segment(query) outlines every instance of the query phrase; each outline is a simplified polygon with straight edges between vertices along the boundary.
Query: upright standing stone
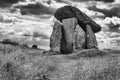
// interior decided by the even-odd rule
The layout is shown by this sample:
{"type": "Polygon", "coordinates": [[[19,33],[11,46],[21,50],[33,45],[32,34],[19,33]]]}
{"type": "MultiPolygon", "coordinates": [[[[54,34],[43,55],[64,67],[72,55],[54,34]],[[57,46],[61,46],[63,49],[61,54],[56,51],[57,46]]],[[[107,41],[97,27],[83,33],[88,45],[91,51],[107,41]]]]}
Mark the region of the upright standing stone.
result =
{"type": "Polygon", "coordinates": [[[91,28],[91,26],[87,25],[86,26],[86,39],[87,49],[96,48],[97,48],[98,45],[95,34],[94,33],[91,28]]]}
{"type": "Polygon", "coordinates": [[[62,22],[63,26],[62,27],[62,33],[63,33],[62,37],[61,48],[61,52],[64,53],[71,53],[73,51],[74,39],[74,31],[77,24],[77,19],[75,18],[70,18],[66,19],[63,19],[62,22]]]}
{"type": "Polygon", "coordinates": [[[50,38],[50,49],[51,51],[60,52],[61,44],[62,33],[61,28],[61,24],[59,22],[55,22],[54,26],[53,27],[53,31],[50,38]]]}
{"type": "Polygon", "coordinates": [[[86,38],[86,34],[84,30],[78,25],[77,25],[75,29],[75,33],[74,31],[75,37],[75,49],[80,50],[81,49],[85,49],[86,45],[85,46],[86,38]]]}

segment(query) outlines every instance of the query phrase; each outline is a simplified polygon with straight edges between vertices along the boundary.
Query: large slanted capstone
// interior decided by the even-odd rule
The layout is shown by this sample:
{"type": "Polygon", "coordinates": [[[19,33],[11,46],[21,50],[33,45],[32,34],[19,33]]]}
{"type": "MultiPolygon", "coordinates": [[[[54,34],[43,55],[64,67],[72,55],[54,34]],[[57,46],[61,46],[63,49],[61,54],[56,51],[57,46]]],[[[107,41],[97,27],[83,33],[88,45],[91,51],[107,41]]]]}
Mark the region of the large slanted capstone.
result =
{"type": "Polygon", "coordinates": [[[81,26],[84,31],[86,31],[86,24],[90,25],[94,33],[96,33],[100,31],[101,31],[101,27],[94,21],[84,13],[75,7],[71,6],[64,6],[56,10],[55,14],[53,15],[57,18],[55,19],[58,19],[61,23],[63,19],[76,17],[77,21],[78,19],[78,24],[81,26]]]}

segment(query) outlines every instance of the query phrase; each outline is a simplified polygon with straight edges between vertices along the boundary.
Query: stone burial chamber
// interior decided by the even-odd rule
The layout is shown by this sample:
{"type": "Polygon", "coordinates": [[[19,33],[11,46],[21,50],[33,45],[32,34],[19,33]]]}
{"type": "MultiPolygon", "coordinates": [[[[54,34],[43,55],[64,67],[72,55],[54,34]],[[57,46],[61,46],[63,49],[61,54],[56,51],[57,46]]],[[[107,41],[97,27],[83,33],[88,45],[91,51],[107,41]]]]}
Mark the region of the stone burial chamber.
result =
{"type": "Polygon", "coordinates": [[[67,53],[71,53],[77,50],[90,49],[94,49],[92,48],[98,49],[97,47],[97,43],[95,33],[99,32],[101,29],[101,27],[95,22],[90,18],[82,12],[82,15],[80,10],[74,7],[70,6],[65,6],[63,7],[58,9],[54,15],[56,19],[57,19],[55,23],[54,22],[53,30],[52,34],[50,38],[50,51],[53,51],[65,54],[67,53]],[[73,9],[72,10],[72,11],[69,10],[73,9]],[[74,9],[76,10],[73,10],[74,9]]]}

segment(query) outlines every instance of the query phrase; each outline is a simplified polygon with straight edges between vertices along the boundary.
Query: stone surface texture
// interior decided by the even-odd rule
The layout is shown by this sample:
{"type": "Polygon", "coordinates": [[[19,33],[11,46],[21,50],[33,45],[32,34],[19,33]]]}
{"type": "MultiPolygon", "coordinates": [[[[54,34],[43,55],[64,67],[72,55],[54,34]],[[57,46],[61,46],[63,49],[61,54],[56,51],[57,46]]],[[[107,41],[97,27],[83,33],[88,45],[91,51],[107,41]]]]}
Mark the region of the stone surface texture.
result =
{"type": "Polygon", "coordinates": [[[85,47],[86,38],[86,34],[84,30],[78,25],[77,25],[75,29],[74,36],[75,34],[75,49],[85,49],[86,45],[85,47]]]}
{"type": "Polygon", "coordinates": [[[95,34],[94,33],[91,28],[91,26],[87,25],[86,28],[86,37],[87,49],[96,48],[97,48],[98,45],[95,34]]]}
{"type": "Polygon", "coordinates": [[[70,18],[62,20],[62,25],[63,23],[62,29],[62,33],[63,33],[62,37],[61,48],[61,52],[66,53],[71,53],[73,51],[74,39],[74,31],[76,27],[77,23],[77,19],[75,18],[70,18]]]}
{"type": "Polygon", "coordinates": [[[61,40],[62,36],[61,25],[60,23],[56,21],[53,27],[53,31],[50,38],[50,49],[51,51],[55,51],[60,52],[60,48],[61,40]]]}

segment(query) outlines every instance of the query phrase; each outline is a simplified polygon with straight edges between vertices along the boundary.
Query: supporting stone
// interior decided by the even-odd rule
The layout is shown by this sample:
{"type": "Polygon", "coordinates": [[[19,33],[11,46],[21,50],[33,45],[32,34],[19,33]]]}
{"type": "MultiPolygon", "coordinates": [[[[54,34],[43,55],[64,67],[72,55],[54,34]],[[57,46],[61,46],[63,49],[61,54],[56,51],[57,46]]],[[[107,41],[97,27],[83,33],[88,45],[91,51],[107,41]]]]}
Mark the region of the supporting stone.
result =
{"type": "Polygon", "coordinates": [[[70,18],[66,19],[63,19],[62,21],[63,27],[62,25],[62,30],[63,36],[62,34],[61,48],[61,52],[64,53],[71,53],[73,51],[74,39],[74,31],[77,24],[77,19],[75,18],[70,18]]]}
{"type": "Polygon", "coordinates": [[[62,26],[59,22],[55,22],[54,26],[53,27],[53,31],[50,38],[50,51],[56,52],[60,52],[61,41],[62,35],[61,26],[62,26]]]}
{"type": "Polygon", "coordinates": [[[84,49],[85,49],[86,45],[85,44],[86,38],[86,34],[84,30],[78,25],[77,25],[75,29],[74,36],[75,34],[75,49],[79,50],[84,49]]]}
{"type": "Polygon", "coordinates": [[[96,48],[97,48],[98,45],[95,34],[94,33],[91,28],[91,26],[87,25],[86,26],[86,41],[87,49],[96,48]]]}

